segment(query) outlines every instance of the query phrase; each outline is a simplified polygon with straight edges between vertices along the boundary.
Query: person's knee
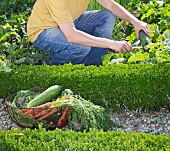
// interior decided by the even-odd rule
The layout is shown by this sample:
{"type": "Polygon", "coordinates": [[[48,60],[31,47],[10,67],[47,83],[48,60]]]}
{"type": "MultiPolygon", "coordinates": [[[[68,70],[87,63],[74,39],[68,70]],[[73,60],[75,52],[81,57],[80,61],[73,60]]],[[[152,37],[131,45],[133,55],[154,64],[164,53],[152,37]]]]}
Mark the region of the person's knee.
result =
{"type": "Polygon", "coordinates": [[[82,60],[88,55],[89,55],[91,48],[91,47],[79,45],[80,46],[75,49],[70,50],[72,51],[72,54],[73,58],[72,63],[75,64],[83,63],[82,60]]]}
{"type": "Polygon", "coordinates": [[[88,55],[91,49],[91,47],[87,46],[80,45],[78,49],[80,49],[75,53],[77,54],[78,53],[80,55],[84,56],[84,57],[88,55]]]}

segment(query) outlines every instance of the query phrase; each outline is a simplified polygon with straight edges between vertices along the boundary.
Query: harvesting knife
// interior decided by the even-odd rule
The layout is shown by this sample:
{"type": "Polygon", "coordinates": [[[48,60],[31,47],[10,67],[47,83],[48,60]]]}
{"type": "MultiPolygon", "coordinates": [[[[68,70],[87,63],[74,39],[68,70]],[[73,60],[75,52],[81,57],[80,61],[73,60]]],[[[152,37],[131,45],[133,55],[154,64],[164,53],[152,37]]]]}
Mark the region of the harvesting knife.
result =
{"type": "Polygon", "coordinates": [[[132,46],[133,49],[142,49],[144,47],[140,46],[132,46]]]}

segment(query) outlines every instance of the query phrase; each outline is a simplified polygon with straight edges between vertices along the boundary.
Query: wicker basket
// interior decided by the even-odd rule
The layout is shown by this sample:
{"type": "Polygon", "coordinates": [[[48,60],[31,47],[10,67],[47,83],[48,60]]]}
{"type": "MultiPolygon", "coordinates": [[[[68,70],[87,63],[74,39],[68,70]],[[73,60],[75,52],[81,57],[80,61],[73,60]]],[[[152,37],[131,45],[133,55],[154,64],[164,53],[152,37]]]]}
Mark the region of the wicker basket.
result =
{"type": "MultiPolygon", "coordinates": [[[[44,128],[49,129],[61,128],[63,127],[58,126],[58,121],[63,112],[65,107],[61,107],[57,108],[57,112],[56,112],[50,116],[45,119],[41,121],[36,120],[32,115],[24,116],[23,115],[22,109],[26,109],[25,108],[20,108],[12,106],[11,104],[16,94],[17,93],[14,93],[10,95],[5,99],[5,104],[7,108],[8,112],[10,116],[13,121],[14,122],[18,125],[23,128],[30,128],[32,129],[37,128],[40,123],[42,124],[44,128]]],[[[32,88],[28,90],[31,90],[37,92],[42,92],[43,90],[39,88],[32,88]]],[[[37,109],[39,110],[41,108],[27,108],[27,109],[31,109],[36,112],[37,109]]],[[[50,110],[47,108],[42,108],[42,110],[50,110]]]]}

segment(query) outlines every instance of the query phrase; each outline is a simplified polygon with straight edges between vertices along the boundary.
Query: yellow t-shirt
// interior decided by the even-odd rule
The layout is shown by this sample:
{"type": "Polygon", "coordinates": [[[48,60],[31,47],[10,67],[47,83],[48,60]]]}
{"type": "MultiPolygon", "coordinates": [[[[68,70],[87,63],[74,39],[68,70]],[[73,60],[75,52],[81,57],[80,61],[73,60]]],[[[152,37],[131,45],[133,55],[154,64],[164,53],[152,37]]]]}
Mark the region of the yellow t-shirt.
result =
{"type": "Polygon", "coordinates": [[[73,21],[75,21],[86,9],[90,1],[91,0],[37,0],[35,4],[34,5],[33,9],[28,21],[27,26],[27,32],[28,36],[32,43],[33,42],[34,42],[40,33],[45,29],[58,27],[59,24],[68,22],[73,21]]]}

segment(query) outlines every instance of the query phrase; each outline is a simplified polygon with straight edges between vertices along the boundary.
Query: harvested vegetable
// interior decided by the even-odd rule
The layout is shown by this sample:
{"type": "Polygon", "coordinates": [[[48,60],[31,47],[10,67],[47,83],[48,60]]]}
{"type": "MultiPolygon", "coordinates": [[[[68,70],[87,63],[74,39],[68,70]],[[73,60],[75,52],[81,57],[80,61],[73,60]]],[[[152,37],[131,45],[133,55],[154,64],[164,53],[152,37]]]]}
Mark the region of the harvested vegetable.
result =
{"type": "Polygon", "coordinates": [[[22,96],[22,97],[16,104],[17,107],[19,107],[23,104],[26,99],[26,96],[22,96]]]}
{"type": "Polygon", "coordinates": [[[30,121],[31,125],[36,125],[40,120],[45,125],[49,123],[51,124],[51,122],[60,128],[64,127],[68,124],[69,129],[76,130],[77,126],[77,123],[81,125],[79,129],[80,130],[85,130],[94,129],[98,130],[101,129],[105,131],[112,127],[117,126],[115,127],[120,127],[120,125],[113,123],[110,116],[109,115],[103,107],[96,105],[95,105],[91,102],[84,99],[77,95],[73,95],[73,92],[69,89],[65,89],[65,90],[61,92],[61,86],[55,85],[51,87],[50,87],[43,92],[41,93],[35,93],[28,91],[23,91],[18,92],[14,99],[12,103],[16,106],[19,106],[23,103],[27,108],[23,107],[23,104],[22,106],[23,108],[19,110],[20,115],[23,116],[27,116],[29,117],[21,118],[26,124],[28,120],[32,120],[32,122],[30,121]],[[31,99],[29,98],[34,98],[29,102],[27,101],[31,99]],[[65,110],[62,112],[63,108],[65,110]]]}
{"type": "Polygon", "coordinates": [[[20,110],[22,111],[20,112],[24,113],[30,110],[31,109],[25,108],[20,110]]]}
{"type": "MultiPolygon", "coordinates": [[[[51,106],[51,102],[47,102],[47,103],[41,105],[34,108],[34,110],[41,109],[41,110],[46,108],[47,109],[51,106]]],[[[20,110],[24,113],[30,110],[30,108],[26,108],[24,109],[20,110]]]]}
{"type": "Polygon", "coordinates": [[[46,109],[42,109],[42,110],[33,116],[36,118],[43,116],[48,113],[48,110],[46,109]]]}
{"type": "Polygon", "coordinates": [[[5,100],[2,98],[0,98],[0,106],[5,100]]]}
{"type": "MultiPolygon", "coordinates": [[[[79,96],[75,95],[66,95],[64,100],[62,96],[62,99],[59,98],[55,101],[51,103],[53,104],[49,107],[51,108],[67,106],[72,109],[71,110],[70,114],[68,114],[68,124],[69,128],[74,130],[75,124],[76,122],[80,123],[81,127],[81,130],[89,130],[90,128],[95,129],[100,129],[107,130],[112,127],[115,126],[119,127],[118,123],[117,125],[114,124],[109,115],[103,107],[96,105],[95,105],[91,102],[84,99],[79,96]]],[[[65,117],[64,114],[63,116],[65,117]]],[[[63,119],[65,119],[64,117],[63,119]]]]}
{"type": "Polygon", "coordinates": [[[58,126],[61,127],[61,128],[66,126],[68,121],[68,114],[67,116],[69,108],[68,106],[66,107],[65,107],[64,111],[58,122],[58,126]]]}
{"type": "Polygon", "coordinates": [[[32,109],[30,109],[26,111],[23,115],[23,116],[27,116],[31,114],[33,114],[34,110],[32,109]]]}
{"type": "Polygon", "coordinates": [[[48,110],[46,114],[45,114],[36,120],[40,121],[50,116],[56,112],[57,112],[57,108],[53,108],[53,109],[48,110]]]}
{"type": "Polygon", "coordinates": [[[24,113],[23,116],[27,116],[31,114],[32,115],[35,117],[35,115],[36,117],[38,113],[44,110],[49,108],[51,106],[51,102],[48,102],[44,104],[31,109],[30,108],[26,109],[24,109],[20,110],[24,113]]]}
{"type": "Polygon", "coordinates": [[[142,30],[140,30],[139,33],[139,38],[142,45],[144,47],[150,43],[150,41],[148,35],[142,30]]]}
{"type": "Polygon", "coordinates": [[[53,101],[51,100],[58,98],[61,93],[61,89],[62,87],[58,85],[53,85],[55,86],[52,86],[47,89],[43,92],[41,93],[32,100],[27,104],[27,108],[31,107],[35,107],[43,104],[49,101],[53,101]]]}
{"type": "Polygon", "coordinates": [[[27,99],[23,102],[22,107],[23,108],[25,108],[27,106],[28,102],[29,102],[37,96],[40,92],[36,92],[29,90],[20,90],[22,91],[18,91],[12,102],[12,106],[17,107],[17,104],[22,98],[24,95],[26,98],[27,99]]]}

